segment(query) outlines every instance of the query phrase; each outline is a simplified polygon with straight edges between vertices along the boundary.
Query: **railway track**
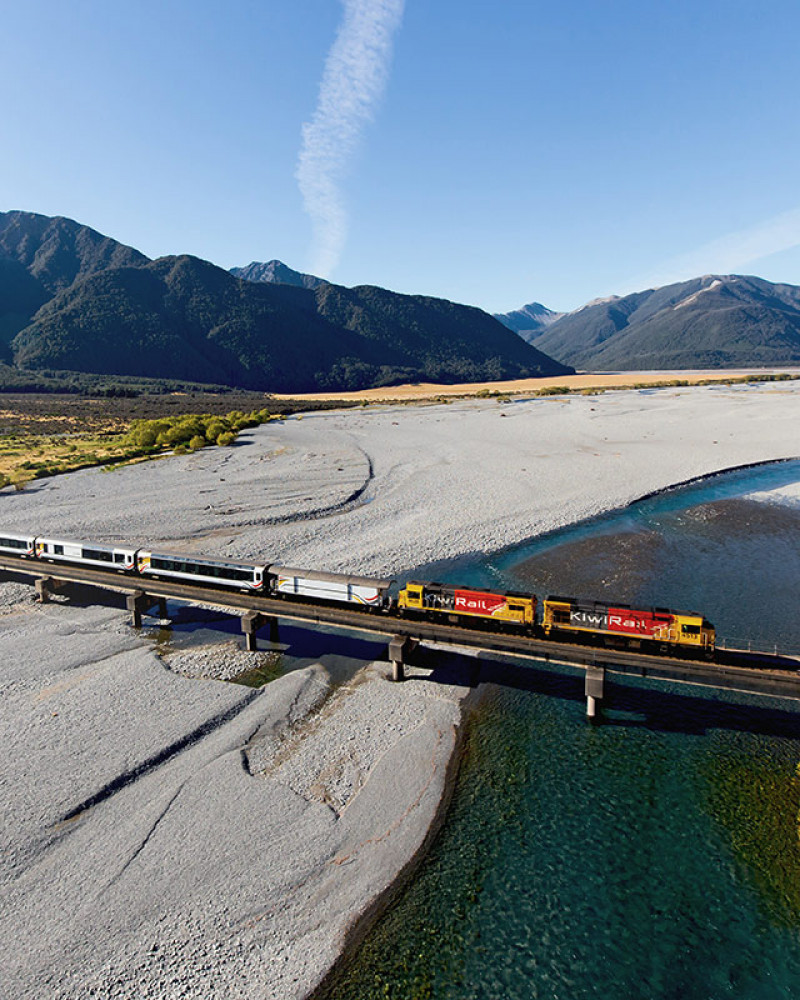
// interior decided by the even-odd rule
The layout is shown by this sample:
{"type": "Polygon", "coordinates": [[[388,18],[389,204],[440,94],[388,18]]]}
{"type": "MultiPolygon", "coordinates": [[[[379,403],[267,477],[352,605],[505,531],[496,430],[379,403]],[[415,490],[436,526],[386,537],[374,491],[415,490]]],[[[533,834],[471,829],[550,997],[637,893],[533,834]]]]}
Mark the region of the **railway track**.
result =
{"type": "Polygon", "coordinates": [[[64,583],[75,583],[125,595],[135,622],[141,622],[141,614],[158,602],[170,599],[188,603],[223,607],[242,619],[243,631],[253,639],[247,648],[255,648],[255,635],[259,628],[277,618],[312,626],[322,625],[387,637],[398,680],[412,641],[473,649],[586,669],[587,698],[602,699],[605,674],[645,677],[712,688],[800,700],[800,658],[761,651],[728,649],[718,650],[715,662],[689,660],[628,650],[567,643],[440,622],[420,621],[374,611],[358,611],[345,607],[282,599],[156,578],[133,578],[117,572],[0,555],[0,570],[38,581],[37,589],[42,596],[64,583]]]}

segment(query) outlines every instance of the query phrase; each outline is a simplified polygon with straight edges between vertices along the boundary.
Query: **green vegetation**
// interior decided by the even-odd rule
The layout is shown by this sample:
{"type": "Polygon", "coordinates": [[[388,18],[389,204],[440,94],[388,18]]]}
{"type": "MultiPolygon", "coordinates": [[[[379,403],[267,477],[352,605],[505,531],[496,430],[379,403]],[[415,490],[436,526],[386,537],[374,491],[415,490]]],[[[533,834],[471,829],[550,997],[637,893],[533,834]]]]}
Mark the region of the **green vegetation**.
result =
{"type": "Polygon", "coordinates": [[[255,688],[259,688],[283,675],[285,671],[282,652],[278,651],[270,651],[257,654],[257,661],[255,666],[232,678],[232,682],[255,688]]]}
{"type": "Polygon", "coordinates": [[[349,391],[415,381],[454,383],[565,374],[572,370],[550,360],[482,311],[442,300],[400,295],[370,286],[352,289],[326,284],[313,289],[241,281],[209,263],[188,257],[175,257],[145,265],[98,272],[51,298],[10,342],[14,365],[29,369],[57,369],[142,377],[156,363],[165,377],[223,384],[275,392],[349,391]]]}
{"type": "Polygon", "coordinates": [[[570,388],[566,386],[549,386],[536,391],[535,395],[540,396],[566,395],[571,392],[570,388]]]}
{"type": "Polygon", "coordinates": [[[368,286],[351,289],[325,283],[313,288],[241,280],[207,262],[186,255],[150,261],[137,252],[73,222],[16,212],[0,214],[0,362],[6,361],[5,385],[19,391],[50,391],[55,382],[62,391],[82,391],[80,373],[105,377],[109,393],[139,391],[123,379],[142,382],[155,367],[165,378],[275,392],[347,391],[423,380],[449,383],[562,374],[572,370],[546,357],[481,310],[438,299],[403,295],[368,286]],[[60,372],[55,379],[44,372],[60,372]]]}
{"type": "Polygon", "coordinates": [[[36,371],[16,368],[11,365],[0,362],[0,393],[45,393],[79,395],[95,398],[131,399],[146,395],[162,395],[176,393],[208,393],[236,395],[237,389],[228,386],[174,379],[92,374],[83,372],[45,368],[36,371]]]}
{"type": "Polygon", "coordinates": [[[242,430],[273,420],[284,420],[284,415],[301,409],[328,408],[333,404],[312,405],[284,400],[272,402],[266,409],[263,395],[152,395],[135,399],[106,397],[95,399],[73,396],[34,395],[4,396],[0,393],[0,488],[12,485],[21,490],[33,480],[98,465],[110,472],[126,464],[169,454],[186,454],[207,446],[230,446],[242,430]],[[222,404],[232,398],[260,402],[260,407],[220,412],[222,404]],[[213,406],[217,412],[189,413],[185,411],[172,412],[173,407],[190,405],[194,402],[213,406]],[[156,415],[136,418],[135,413],[144,411],[156,415]]]}
{"type": "Polygon", "coordinates": [[[772,922],[790,929],[796,928],[800,915],[800,843],[798,825],[800,810],[800,780],[789,748],[785,760],[767,760],[757,749],[749,756],[719,755],[710,762],[708,774],[708,791],[711,814],[726,831],[734,853],[758,892],[765,911],[772,922]]]}
{"type": "Polygon", "coordinates": [[[208,444],[227,446],[231,444],[242,429],[258,426],[270,420],[272,414],[266,409],[244,413],[236,409],[224,416],[209,414],[191,414],[147,420],[134,420],[123,439],[123,443],[127,445],[132,455],[147,455],[167,449],[175,449],[182,446],[191,451],[196,451],[208,444]]]}

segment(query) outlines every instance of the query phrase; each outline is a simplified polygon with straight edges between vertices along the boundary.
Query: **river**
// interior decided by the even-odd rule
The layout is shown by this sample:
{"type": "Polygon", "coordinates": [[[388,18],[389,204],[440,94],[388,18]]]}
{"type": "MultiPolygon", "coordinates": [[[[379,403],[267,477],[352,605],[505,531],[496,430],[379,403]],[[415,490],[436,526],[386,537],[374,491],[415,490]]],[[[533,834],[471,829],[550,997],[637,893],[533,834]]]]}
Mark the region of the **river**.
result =
{"type": "MultiPolygon", "coordinates": [[[[600,726],[586,724],[581,674],[552,673],[545,665],[522,666],[485,660],[480,669],[487,693],[468,723],[464,757],[448,817],[428,856],[351,961],[319,997],[474,1000],[615,998],[796,998],[800,993],[800,778],[800,705],[646,681],[611,685],[600,726]]],[[[800,482],[800,461],[733,473],[648,499],[623,511],[484,559],[435,567],[439,579],[701,610],[731,643],[800,652],[800,507],[751,500],[747,494],[800,482]]]]}

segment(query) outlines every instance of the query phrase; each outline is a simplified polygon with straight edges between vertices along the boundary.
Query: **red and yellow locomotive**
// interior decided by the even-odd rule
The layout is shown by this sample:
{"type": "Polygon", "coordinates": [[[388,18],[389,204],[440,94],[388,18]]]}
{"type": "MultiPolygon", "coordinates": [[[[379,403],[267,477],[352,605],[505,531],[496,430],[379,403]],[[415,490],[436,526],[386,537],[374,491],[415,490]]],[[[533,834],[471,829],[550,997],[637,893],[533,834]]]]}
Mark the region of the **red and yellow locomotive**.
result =
{"type": "Polygon", "coordinates": [[[487,624],[525,628],[532,631],[535,625],[536,595],[513,592],[499,593],[438,583],[411,581],[398,593],[397,606],[399,614],[409,613],[426,617],[430,616],[443,617],[453,623],[476,618],[487,624]]]}
{"type": "Polygon", "coordinates": [[[638,609],[624,604],[613,605],[602,602],[560,597],[547,597],[543,603],[542,630],[545,636],[557,639],[570,638],[576,641],[584,641],[666,652],[674,651],[683,653],[713,655],[715,644],[715,629],[703,616],[696,613],[675,611],[663,608],[638,609]]]}

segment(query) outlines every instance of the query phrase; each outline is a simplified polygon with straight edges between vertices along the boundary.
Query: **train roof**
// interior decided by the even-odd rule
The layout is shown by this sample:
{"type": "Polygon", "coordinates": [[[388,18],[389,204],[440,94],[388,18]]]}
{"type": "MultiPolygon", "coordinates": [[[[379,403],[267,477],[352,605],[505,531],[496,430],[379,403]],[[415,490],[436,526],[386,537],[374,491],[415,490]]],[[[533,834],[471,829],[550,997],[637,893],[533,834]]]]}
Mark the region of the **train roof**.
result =
{"type": "Polygon", "coordinates": [[[349,574],[325,572],[282,566],[272,564],[267,567],[271,574],[324,582],[347,584],[355,586],[373,587],[383,590],[388,589],[395,581],[391,579],[381,579],[349,574]]]}
{"type": "Polygon", "coordinates": [[[612,608],[624,610],[638,611],[656,615],[664,614],[688,616],[700,618],[704,617],[700,612],[674,609],[661,607],[639,606],[621,602],[601,601],[554,595],[548,595],[544,600],[555,602],[565,603],[581,610],[589,610],[593,611],[612,608]]]}
{"type": "Polygon", "coordinates": [[[527,592],[512,590],[506,590],[502,591],[493,589],[489,587],[479,587],[456,584],[443,583],[436,581],[406,580],[406,585],[418,586],[422,586],[430,590],[447,590],[469,592],[479,594],[488,594],[519,599],[531,599],[536,600],[536,595],[531,592],[527,592]]]}
{"type": "Polygon", "coordinates": [[[204,555],[199,555],[189,552],[178,552],[173,550],[140,548],[136,554],[153,557],[162,557],[170,559],[176,559],[203,565],[217,565],[253,569],[266,569],[268,565],[264,562],[254,562],[245,560],[227,559],[204,555]]]}
{"type": "Polygon", "coordinates": [[[49,536],[35,536],[37,542],[64,545],[72,545],[104,551],[136,551],[136,545],[128,545],[121,543],[107,542],[103,542],[91,540],[71,539],[49,536]]]}

